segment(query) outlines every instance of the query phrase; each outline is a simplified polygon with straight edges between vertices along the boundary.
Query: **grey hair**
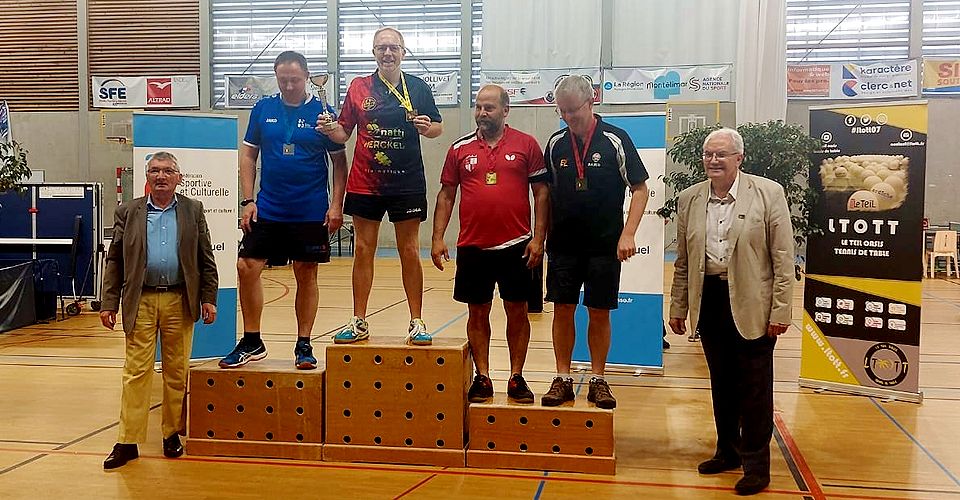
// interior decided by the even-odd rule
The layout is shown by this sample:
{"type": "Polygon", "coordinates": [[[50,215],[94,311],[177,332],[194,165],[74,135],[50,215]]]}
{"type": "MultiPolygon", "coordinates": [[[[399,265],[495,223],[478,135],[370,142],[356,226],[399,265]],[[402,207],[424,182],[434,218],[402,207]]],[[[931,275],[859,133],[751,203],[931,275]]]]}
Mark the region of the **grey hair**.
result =
{"type": "Polygon", "coordinates": [[[387,26],[383,26],[377,30],[374,34],[374,42],[377,36],[381,33],[385,31],[390,31],[396,34],[400,41],[400,45],[405,48],[405,43],[403,35],[399,30],[393,27],[387,26]]]}
{"type": "Polygon", "coordinates": [[[735,151],[733,152],[743,154],[744,152],[744,142],[742,137],[736,129],[725,127],[711,132],[705,139],[703,145],[704,149],[707,143],[712,139],[719,136],[724,135],[728,136],[733,141],[735,151]]]}
{"type": "Polygon", "coordinates": [[[563,78],[557,86],[554,93],[557,98],[561,95],[572,95],[580,98],[585,101],[593,102],[594,96],[594,91],[592,85],[587,79],[580,75],[570,75],[563,78]]]}
{"type": "Polygon", "coordinates": [[[178,161],[176,157],[171,153],[166,151],[159,151],[149,156],[145,166],[145,170],[149,170],[150,164],[154,161],[168,161],[172,162],[174,167],[179,171],[178,161]]]}

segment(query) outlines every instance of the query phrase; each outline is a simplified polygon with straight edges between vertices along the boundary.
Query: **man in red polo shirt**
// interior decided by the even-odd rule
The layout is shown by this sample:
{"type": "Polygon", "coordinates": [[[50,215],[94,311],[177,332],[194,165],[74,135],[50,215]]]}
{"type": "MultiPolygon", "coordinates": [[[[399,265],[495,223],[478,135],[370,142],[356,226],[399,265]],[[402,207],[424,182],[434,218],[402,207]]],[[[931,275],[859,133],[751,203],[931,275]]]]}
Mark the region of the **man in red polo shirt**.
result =
{"type": "Polygon", "coordinates": [[[455,141],[448,151],[441,177],[441,188],[436,203],[431,256],[435,266],[442,271],[449,255],[444,236],[456,201],[458,185],[462,193],[459,216],[460,226],[457,247],[454,299],[468,304],[469,315],[467,333],[477,373],[468,393],[470,402],[485,402],[494,396],[488,363],[491,328],[489,319],[495,283],[499,288],[507,319],[506,336],[510,353],[511,375],[508,384],[508,396],[516,402],[533,403],[534,395],[521,375],[530,336],[530,325],[527,316],[527,302],[531,285],[531,269],[539,265],[542,258],[547,227],[548,195],[548,176],[541,149],[534,137],[504,125],[509,111],[509,96],[501,86],[485,85],[477,94],[475,109],[476,131],[455,141]],[[530,187],[534,194],[535,227],[531,234],[530,187]]]}

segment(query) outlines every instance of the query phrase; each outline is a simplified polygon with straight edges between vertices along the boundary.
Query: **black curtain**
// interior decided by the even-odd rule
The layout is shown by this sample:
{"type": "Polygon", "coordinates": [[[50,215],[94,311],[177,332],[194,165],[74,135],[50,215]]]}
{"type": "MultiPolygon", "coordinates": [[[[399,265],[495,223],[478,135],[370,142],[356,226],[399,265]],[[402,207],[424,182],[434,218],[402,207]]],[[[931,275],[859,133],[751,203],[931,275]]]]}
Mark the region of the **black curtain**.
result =
{"type": "Polygon", "coordinates": [[[36,323],[36,313],[34,291],[34,278],[33,273],[34,265],[31,261],[16,265],[0,268],[0,333],[36,323]]]}

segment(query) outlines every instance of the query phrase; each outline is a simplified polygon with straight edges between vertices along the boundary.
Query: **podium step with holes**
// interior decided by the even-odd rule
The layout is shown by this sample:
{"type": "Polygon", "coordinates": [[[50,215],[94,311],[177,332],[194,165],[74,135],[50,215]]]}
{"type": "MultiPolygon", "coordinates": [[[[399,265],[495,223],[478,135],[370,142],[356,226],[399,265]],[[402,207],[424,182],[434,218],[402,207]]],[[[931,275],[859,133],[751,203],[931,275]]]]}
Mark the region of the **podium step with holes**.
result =
{"type": "Polygon", "coordinates": [[[292,359],[276,358],[252,362],[236,369],[220,369],[216,359],[191,369],[189,383],[187,453],[193,455],[238,456],[316,460],[322,459],[324,369],[322,365],[314,370],[297,370],[292,359]]]}
{"type": "Polygon", "coordinates": [[[613,421],[614,411],[600,409],[582,399],[556,407],[510,403],[506,395],[498,394],[491,403],[475,403],[469,405],[468,431],[470,436],[466,461],[468,467],[499,469],[504,468],[611,474],[615,473],[613,421]]]}
{"type": "Polygon", "coordinates": [[[369,341],[356,344],[328,346],[326,352],[327,385],[325,393],[326,422],[324,460],[436,465],[463,467],[466,423],[466,393],[471,379],[472,365],[467,341],[463,339],[435,339],[433,346],[408,346],[403,338],[379,337],[369,341]]]}

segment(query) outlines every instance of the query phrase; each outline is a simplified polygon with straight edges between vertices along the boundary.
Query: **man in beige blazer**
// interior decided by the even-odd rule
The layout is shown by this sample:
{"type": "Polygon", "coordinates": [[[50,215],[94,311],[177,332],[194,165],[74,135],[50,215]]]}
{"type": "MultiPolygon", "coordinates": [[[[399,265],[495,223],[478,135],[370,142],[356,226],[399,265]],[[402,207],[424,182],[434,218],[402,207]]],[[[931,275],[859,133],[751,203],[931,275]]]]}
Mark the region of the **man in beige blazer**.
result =
{"type": "Polygon", "coordinates": [[[770,445],[773,427],[773,353],[777,336],[786,331],[791,319],[792,284],[794,269],[794,242],[789,210],[783,188],[774,181],[738,170],[744,158],[743,139],[736,130],[725,128],[711,133],[703,144],[703,161],[708,179],[685,190],[679,194],[677,229],[677,256],[671,294],[670,327],[677,334],[686,334],[685,319],[689,313],[691,331],[699,330],[710,374],[717,442],[715,456],[700,464],[698,469],[701,474],[715,474],[743,466],[744,477],[734,486],[738,494],[747,495],[761,491],[769,485],[770,445]]]}
{"type": "Polygon", "coordinates": [[[218,275],[202,203],[174,192],[181,179],[176,157],[166,152],[156,152],[148,161],[146,171],[150,194],[120,205],[116,211],[112,240],[106,259],[103,282],[103,298],[100,319],[104,326],[112,330],[115,326],[118,309],[122,304],[122,320],[125,337],[125,360],[123,373],[121,411],[118,442],[104,463],[104,469],[117,468],[138,457],[137,443],[145,442],[157,335],[161,336],[161,358],[163,370],[162,432],[164,454],[171,459],[182,455],[183,449],[178,436],[185,431],[185,393],[194,324],[201,316],[207,325],[215,320],[218,285],[218,275]]]}

